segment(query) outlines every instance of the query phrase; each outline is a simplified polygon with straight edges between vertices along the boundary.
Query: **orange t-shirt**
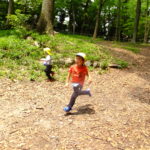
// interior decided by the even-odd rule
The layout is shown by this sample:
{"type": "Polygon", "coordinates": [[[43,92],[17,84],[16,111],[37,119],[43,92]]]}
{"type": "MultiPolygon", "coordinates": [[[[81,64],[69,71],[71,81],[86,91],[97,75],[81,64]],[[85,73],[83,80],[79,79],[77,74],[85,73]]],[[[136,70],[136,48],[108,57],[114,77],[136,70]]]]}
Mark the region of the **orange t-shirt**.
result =
{"type": "Polygon", "coordinates": [[[80,83],[82,86],[84,83],[86,75],[88,75],[88,70],[86,66],[80,66],[74,65],[70,67],[69,71],[71,74],[72,79],[72,83],[80,83]]]}

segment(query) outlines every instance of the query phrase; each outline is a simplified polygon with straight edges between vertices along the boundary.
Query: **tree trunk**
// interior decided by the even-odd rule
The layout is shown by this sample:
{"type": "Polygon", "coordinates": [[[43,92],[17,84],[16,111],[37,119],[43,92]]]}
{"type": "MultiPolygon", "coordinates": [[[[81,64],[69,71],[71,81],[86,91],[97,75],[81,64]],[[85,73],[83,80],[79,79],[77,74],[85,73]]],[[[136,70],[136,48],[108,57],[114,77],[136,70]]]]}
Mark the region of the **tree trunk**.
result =
{"type": "Polygon", "coordinates": [[[103,2],[103,0],[99,0],[99,4],[96,17],[96,22],[94,31],[93,38],[96,38],[97,36],[99,25],[100,16],[102,8],[103,2]]]}
{"type": "Polygon", "coordinates": [[[54,0],[43,0],[41,14],[39,20],[37,24],[37,30],[41,33],[45,32],[46,33],[52,35],[54,34],[53,29],[53,19],[54,15],[53,17],[54,5],[54,0]]]}
{"type": "Polygon", "coordinates": [[[148,42],[148,38],[150,30],[150,24],[149,11],[149,0],[147,0],[147,6],[146,13],[146,17],[145,30],[144,39],[144,43],[147,43],[148,42]]]}
{"type": "MultiPolygon", "coordinates": [[[[7,15],[9,16],[9,15],[13,14],[14,6],[14,0],[9,0],[8,11],[7,15]]],[[[9,19],[7,19],[6,24],[9,24],[9,19]]]]}
{"type": "Polygon", "coordinates": [[[68,26],[69,32],[72,32],[72,27],[73,21],[72,8],[72,4],[70,4],[69,13],[69,25],[68,26]]]}
{"type": "Polygon", "coordinates": [[[141,0],[137,0],[136,13],[135,21],[134,25],[134,29],[132,42],[135,43],[137,42],[137,38],[138,30],[139,23],[141,11],[141,0]]]}
{"type": "Polygon", "coordinates": [[[84,28],[86,23],[87,14],[87,12],[89,5],[89,4],[91,1],[92,0],[87,0],[86,3],[84,10],[83,22],[81,28],[81,34],[85,33],[84,32],[84,28]]]}
{"type": "MultiPolygon", "coordinates": [[[[108,16],[109,24],[107,26],[107,33],[106,34],[107,40],[110,40],[111,38],[110,34],[111,30],[110,24],[112,23],[110,23],[111,17],[111,9],[110,11],[111,7],[108,7],[108,16]]],[[[107,21],[107,23],[108,23],[108,22],[107,21]]]]}
{"type": "Polygon", "coordinates": [[[75,13],[74,5],[73,7],[72,5],[72,9],[73,19],[73,25],[72,23],[73,29],[73,34],[75,34],[76,28],[75,13]]]}
{"type": "Polygon", "coordinates": [[[105,40],[106,38],[106,10],[104,10],[104,18],[103,25],[104,29],[103,30],[105,40]]]}
{"type": "Polygon", "coordinates": [[[73,5],[75,5],[73,0],[70,1],[69,15],[69,31],[73,33],[74,34],[75,34],[76,26],[76,21],[75,10],[75,6],[73,5]]]}
{"type": "Polygon", "coordinates": [[[116,28],[115,39],[116,41],[120,41],[120,23],[121,13],[120,15],[121,11],[121,0],[118,0],[117,13],[117,17],[116,28]]]}

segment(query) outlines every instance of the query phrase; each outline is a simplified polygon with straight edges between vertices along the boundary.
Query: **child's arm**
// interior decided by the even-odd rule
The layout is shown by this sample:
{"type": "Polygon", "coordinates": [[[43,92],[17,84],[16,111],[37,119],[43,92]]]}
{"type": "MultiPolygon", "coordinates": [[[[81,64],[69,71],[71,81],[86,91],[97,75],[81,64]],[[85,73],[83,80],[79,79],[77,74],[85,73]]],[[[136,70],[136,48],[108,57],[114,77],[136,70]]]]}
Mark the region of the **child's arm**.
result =
{"type": "Polygon", "coordinates": [[[68,86],[71,78],[71,72],[69,72],[66,80],[66,85],[64,86],[68,86]]]}
{"type": "Polygon", "coordinates": [[[38,61],[42,64],[45,62],[45,58],[42,58],[38,61]]]}
{"type": "Polygon", "coordinates": [[[91,76],[88,72],[87,76],[88,78],[88,84],[91,84],[92,82],[91,76]]]}
{"type": "Polygon", "coordinates": [[[47,60],[44,58],[39,59],[42,61],[43,61],[47,60]]]}

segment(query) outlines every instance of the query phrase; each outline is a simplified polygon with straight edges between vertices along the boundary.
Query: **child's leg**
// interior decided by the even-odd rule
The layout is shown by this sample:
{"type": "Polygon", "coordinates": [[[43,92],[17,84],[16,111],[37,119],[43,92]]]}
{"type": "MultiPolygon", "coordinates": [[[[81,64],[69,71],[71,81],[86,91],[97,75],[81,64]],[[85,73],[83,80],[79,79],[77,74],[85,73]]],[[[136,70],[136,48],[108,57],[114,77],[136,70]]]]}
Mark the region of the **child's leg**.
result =
{"type": "Polygon", "coordinates": [[[50,73],[53,77],[55,73],[54,72],[53,70],[52,72],[52,68],[53,68],[51,64],[50,67],[51,65],[50,72],[50,73]]]}
{"type": "Polygon", "coordinates": [[[78,85],[74,87],[73,88],[74,91],[71,97],[70,101],[68,105],[69,108],[72,108],[75,103],[77,97],[81,95],[87,95],[91,96],[91,94],[89,90],[82,91],[83,86],[79,84],[80,85],[78,85]]]}
{"type": "Polygon", "coordinates": [[[91,96],[90,90],[91,89],[82,91],[83,86],[79,84],[79,87],[80,89],[78,93],[78,96],[82,95],[86,95],[91,96]]]}
{"type": "Polygon", "coordinates": [[[79,95],[89,95],[90,97],[90,91],[88,90],[83,90],[85,91],[81,91],[80,90],[79,95]]]}
{"type": "Polygon", "coordinates": [[[79,85],[75,87],[73,87],[73,89],[74,91],[71,97],[70,101],[68,105],[68,107],[72,108],[75,103],[76,98],[78,97],[81,89],[80,85],[79,85]]]}
{"type": "Polygon", "coordinates": [[[46,74],[46,76],[49,77],[47,78],[51,80],[53,78],[50,76],[51,70],[51,66],[50,65],[46,66],[46,69],[44,70],[46,74]]]}

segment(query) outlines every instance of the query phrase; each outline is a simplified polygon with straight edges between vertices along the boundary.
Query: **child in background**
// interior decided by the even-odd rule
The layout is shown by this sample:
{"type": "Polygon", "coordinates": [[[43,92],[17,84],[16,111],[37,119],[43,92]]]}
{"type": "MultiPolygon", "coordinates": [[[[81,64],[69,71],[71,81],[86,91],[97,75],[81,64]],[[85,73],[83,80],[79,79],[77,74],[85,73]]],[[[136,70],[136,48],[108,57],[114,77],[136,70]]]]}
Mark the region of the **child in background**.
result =
{"type": "Polygon", "coordinates": [[[52,77],[54,74],[54,72],[52,70],[52,54],[50,48],[44,48],[44,52],[47,54],[46,58],[42,58],[41,60],[43,63],[45,67],[46,65],[46,69],[44,70],[47,77],[48,78],[47,81],[54,81],[54,78],[52,77]]]}
{"type": "Polygon", "coordinates": [[[87,76],[89,79],[89,85],[91,82],[90,77],[88,72],[88,68],[85,65],[85,61],[86,55],[83,53],[78,53],[77,55],[76,53],[75,64],[76,65],[71,66],[69,70],[69,73],[67,79],[66,86],[68,86],[70,81],[71,80],[73,88],[74,91],[72,95],[69,103],[64,109],[65,112],[68,112],[73,109],[72,108],[75,103],[77,97],[81,95],[86,95],[91,96],[90,89],[88,89],[84,91],[82,91],[83,85],[84,85],[85,77],[87,76]]]}

